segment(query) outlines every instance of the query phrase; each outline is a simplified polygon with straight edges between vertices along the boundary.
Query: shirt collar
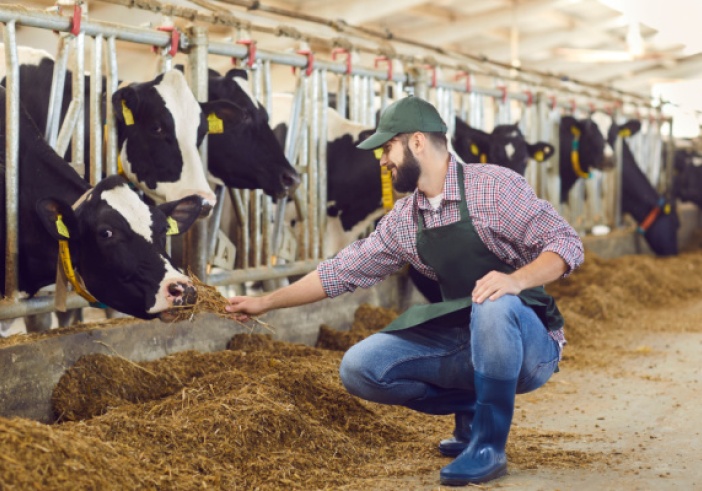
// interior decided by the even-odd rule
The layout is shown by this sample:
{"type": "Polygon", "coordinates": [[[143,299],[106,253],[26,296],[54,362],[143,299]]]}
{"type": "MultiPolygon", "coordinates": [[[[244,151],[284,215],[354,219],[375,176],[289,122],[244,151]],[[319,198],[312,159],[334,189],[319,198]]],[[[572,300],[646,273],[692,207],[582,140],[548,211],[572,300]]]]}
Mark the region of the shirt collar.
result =
{"type": "MultiPolygon", "coordinates": [[[[453,154],[449,154],[450,158],[443,190],[444,194],[443,199],[445,201],[461,201],[460,192],[458,187],[457,162],[455,157],[453,154]]],[[[417,200],[418,207],[423,210],[428,210],[432,209],[428,199],[425,194],[417,189],[415,193],[417,200]]]]}

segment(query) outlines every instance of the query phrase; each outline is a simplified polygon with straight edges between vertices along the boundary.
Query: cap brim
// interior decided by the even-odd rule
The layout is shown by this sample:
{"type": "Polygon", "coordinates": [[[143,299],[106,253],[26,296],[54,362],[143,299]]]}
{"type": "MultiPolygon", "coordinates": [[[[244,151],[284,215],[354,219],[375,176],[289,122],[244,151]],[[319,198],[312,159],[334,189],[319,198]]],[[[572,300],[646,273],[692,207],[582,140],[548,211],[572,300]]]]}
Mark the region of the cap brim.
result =
{"type": "Polygon", "coordinates": [[[357,148],[365,150],[370,150],[381,147],[383,145],[397,134],[393,132],[376,132],[364,141],[357,145],[357,148]]]}

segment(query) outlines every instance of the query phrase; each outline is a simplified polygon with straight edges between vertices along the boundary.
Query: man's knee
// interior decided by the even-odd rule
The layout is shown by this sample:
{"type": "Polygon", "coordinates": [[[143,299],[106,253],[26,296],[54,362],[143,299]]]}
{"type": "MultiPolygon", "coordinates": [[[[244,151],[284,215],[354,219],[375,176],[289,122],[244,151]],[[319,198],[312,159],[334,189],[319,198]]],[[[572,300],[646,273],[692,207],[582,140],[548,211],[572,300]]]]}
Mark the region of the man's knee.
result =
{"type": "Polygon", "coordinates": [[[490,330],[508,327],[516,322],[519,309],[524,307],[521,301],[516,295],[505,295],[494,301],[488,299],[480,304],[472,304],[471,323],[471,329],[486,329],[490,330]]]}

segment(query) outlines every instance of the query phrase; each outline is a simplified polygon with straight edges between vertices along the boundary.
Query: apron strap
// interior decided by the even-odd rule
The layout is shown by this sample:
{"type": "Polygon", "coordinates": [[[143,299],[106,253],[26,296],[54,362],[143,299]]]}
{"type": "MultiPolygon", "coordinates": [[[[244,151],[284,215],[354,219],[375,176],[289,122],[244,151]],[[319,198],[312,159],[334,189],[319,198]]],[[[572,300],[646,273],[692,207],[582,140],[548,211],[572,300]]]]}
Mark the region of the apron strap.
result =
{"type": "MultiPolygon", "coordinates": [[[[461,200],[459,206],[460,214],[462,220],[469,220],[470,218],[468,211],[465,192],[465,184],[463,168],[462,164],[456,162],[457,176],[457,182],[460,193],[461,200]]],[[[417,210],[418,222],[417,226],[418,228],[418,233],[423,231],[425,227],[424,216],[418,205],[418,194],[415,194],[415,206],[417,210]]]]}

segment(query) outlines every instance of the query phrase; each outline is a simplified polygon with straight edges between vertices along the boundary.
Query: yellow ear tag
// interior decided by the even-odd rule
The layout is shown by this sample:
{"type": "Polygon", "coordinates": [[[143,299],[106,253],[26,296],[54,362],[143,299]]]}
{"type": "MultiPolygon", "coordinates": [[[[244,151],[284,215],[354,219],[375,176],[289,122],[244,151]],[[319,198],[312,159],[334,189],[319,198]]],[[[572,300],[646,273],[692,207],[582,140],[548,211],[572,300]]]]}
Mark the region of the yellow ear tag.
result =
{"type": "Polygon", "coordinates": [[[134,119],[133,115],[131,111],[127,106],[125,101],[123,100],[121,101],[123,117],[126,125],[130,126],[134,124],[134,119]]]}
{"type": "Polygon", "coordinates": [[[666,215],[671,213],[672,209],[671,210],[671,205],[670,203],[666,203],[663,208],[664,212],[666,215]]]}
{"type": "Polygon", "coordinates": [[[211,134],[220,134],[224,132],[223,125],[223,120],[218,117],[215,113],[210,113],[207,118],[208,122],[208,132],[211,134]]]}
{"type": "Polygon", "coordinates": [[[382,147],[380,147],[373,150],[374,155],[377,160],[381,160],[382,157],[384,153],[384,151],[382,147]]]}
{"type": "Polygon", "coordinates": [[[631,136],[631,132],[630,129],[626,128],[619,130],[619,136],[623,137],[624,138],[631,136]]]}
{"type": "Polygon", "coordinates": [[[544,159],[545,156],[543,151],[538,151],[534,154],[534,158],[537,162],[541,162],[545,160],[544,159]]]}
{"type": "Polygon", "coordinates": [[[168,230],[167,231],[167,235],[175,235],[179,234],[179,229],[178,224],[175,219],[171,217],[167,217],[167,222],[169,226],[168,230]]]}
{"type": "Polygon", "coordinates": [[[471,143],[470,149],[473,155],[479,155],[479,149],[477,145],[473,143],[472,145],[471,143]]]}
{"type": "Polygon", "coordinates": [[[60,235],[67,238],[70,238],[69,232],[65,224],[62,219],[62,215],[60,214],[59,213],[56,222],[57,230],[59,234],[60,235]]]}

